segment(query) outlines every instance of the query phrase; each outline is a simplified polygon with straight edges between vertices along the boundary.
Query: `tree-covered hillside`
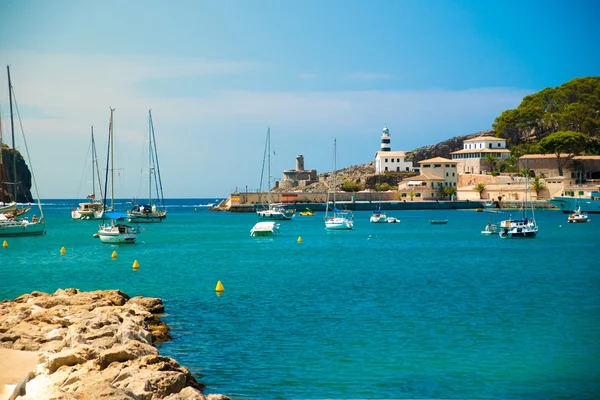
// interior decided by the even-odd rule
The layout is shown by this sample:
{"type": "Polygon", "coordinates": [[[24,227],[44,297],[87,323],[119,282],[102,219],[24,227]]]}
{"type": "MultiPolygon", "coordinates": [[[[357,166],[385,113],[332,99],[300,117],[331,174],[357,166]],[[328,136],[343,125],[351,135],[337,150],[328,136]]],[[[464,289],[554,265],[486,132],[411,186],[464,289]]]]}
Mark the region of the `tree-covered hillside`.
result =
{"type": "Polygon", "coordinates": [[[516,109],[506,110],[495,120],[493,127],[497,136],[507,139],[507,146],[511,147],[516,146],[523,147],[526,153],[528,145],[535,144],[552,133],[564,131],[580,132],[586,135],[588,140],[586,152],[590,154],[600,154],[600,77],[584,77],[575,79],[554,88],[548,88],[536,93],[525,97],[516,109]]]}

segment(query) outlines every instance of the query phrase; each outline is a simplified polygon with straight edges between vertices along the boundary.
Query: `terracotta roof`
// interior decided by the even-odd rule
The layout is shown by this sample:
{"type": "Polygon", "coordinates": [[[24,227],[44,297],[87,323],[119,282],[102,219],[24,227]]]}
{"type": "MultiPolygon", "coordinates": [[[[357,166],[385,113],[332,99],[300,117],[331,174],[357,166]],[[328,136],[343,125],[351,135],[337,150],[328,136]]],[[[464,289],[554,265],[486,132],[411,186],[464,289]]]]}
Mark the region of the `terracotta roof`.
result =
{"type": "Polygon", "coordinates": [[[474,138],[465,140],[462,142],[470,142],[489,141],[506,141],[506,139],[494,137],[495,136],[481,136],[474,138]]]}
{"type": "Polygon", "coordinates": [[[418,162],[419,164],[424,163],[432,163],[436,162],[449,163],[456,163],[456,161],[453,161],[453,160],[441,157],[435,157],[435,158],[424,160],[418,162]]]}

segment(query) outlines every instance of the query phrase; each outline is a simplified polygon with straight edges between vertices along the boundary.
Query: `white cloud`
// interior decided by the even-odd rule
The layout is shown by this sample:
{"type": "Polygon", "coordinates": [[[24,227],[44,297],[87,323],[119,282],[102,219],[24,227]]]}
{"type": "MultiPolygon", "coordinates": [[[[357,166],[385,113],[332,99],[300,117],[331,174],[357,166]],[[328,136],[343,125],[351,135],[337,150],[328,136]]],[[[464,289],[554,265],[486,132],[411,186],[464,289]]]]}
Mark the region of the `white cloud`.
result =
{"type": "MultiPolygon", "coordinates": [[[[277,154],[273,171],[293,168],[296,154],[305,154],[308,167],[321,171],[330,169],[333,137],[338,137],[340,153],[338,163],[358,164],[370,161],[379,146],[379,136],[384,123],[391,128],[393,149],[409,150],[454,136],[490,128],[494,118],[506,109],[515,107],[529,91],[509,88],[489,88],[455,91],[446,90],[310,92],[267,92],[240,90],[219,91],[196,97],[150,97],[139,92],[137,84],[142,81],[203,75],[244,74],[263,67],[257,63],[218,62],[194,59],[169,59],[148,57],[53,55],[0,52],[0,59],[10,60],[13,83],[22,110],[35,108],[43,115],[24,118],[23,122],[42,198],[68,198],[77,196],[89,141],[90,125],[95,125],[98,152],[103,157],[108,127],[109,106],[115,107],[115,127],[118,161],[123,168],[120,197],[143,197],[140,175],[144,151],[148,108],[153,110],[165,194],[169,197],[224,196],[237,187],[257,188],[259,179],[266,126],[271,126],[277,154]]],[[[1,79],[0,86],[4,131],[6,136],[6,79],[1,79]]],[[[84,187],[78,195],[83,196],[88,189],[84,187]]]]}

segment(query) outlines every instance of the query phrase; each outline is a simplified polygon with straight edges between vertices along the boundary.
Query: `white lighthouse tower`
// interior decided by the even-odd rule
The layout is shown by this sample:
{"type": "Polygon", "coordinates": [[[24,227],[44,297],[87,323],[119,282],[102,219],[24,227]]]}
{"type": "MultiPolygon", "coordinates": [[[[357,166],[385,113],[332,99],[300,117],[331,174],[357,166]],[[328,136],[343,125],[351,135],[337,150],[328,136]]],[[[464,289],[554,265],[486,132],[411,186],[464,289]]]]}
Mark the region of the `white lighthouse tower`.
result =
{"type": "Polygon", "coordinates": [[[386,125],[383,129],[381,137],[381,151],[386,152],[392,151],[391,150],[390,137],[389,130],[386,125]]]}

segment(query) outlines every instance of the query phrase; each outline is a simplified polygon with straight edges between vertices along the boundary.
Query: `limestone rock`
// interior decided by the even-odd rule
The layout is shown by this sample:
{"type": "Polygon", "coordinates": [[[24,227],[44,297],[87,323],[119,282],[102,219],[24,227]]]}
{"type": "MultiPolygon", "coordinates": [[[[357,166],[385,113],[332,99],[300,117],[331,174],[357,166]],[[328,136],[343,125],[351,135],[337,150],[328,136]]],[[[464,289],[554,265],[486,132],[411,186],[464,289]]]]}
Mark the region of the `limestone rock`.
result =
{"type": "Polygon", "coordinates": [[[225,397],[206,397],[201,393],[205,386],[196,380],[189,370],[168,357],[160,356],[153,343],[170,339],[169,327],[154,314],[164,312],[163,300],[156,298],[131,297],[117,290],[85,292],[70,288],[57,290],[54,294],[35,292],[18,297],[12,301],[0,301],[0,346],[12,349],[38,351],[37,376],[26,384],[27,395],[20,400],[81,399],[179,399],[184,400],[229,399],[225,397]]]}

